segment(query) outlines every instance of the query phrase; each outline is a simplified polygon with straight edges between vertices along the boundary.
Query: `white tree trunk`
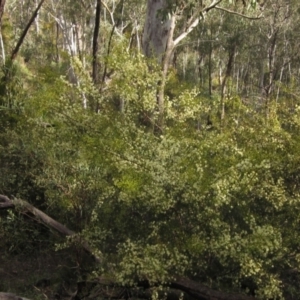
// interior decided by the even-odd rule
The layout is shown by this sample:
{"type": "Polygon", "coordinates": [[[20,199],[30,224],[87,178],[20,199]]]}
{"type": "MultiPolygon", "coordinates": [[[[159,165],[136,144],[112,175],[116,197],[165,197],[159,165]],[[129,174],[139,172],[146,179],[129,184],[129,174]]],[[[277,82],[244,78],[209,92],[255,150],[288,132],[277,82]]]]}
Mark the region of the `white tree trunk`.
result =
{"type": "Polygon", "coordinates": [[[5,51],[3,40],[2,33],[0,29],[0,42],[2,54],[2,58],[3,64],[4,65],[6,60],[5,51]]]}
{"type": "Polygon", "coordinates": [[[161,63],[163,62],[164,55],[167,50],[167,45],[171,42],[169,46],[173,47],[173,30],[171,29],[175,27],[175,18],[166,14],[162,12],[166,11],[167,5],[167,0],[157,0],[159,1],[148,0],[147,6],[146,19],[144,27],[143,37],[142,42],[142,49],[144,54],[148,57],[153,57],[157,58],[158,62],[161,63]]]}

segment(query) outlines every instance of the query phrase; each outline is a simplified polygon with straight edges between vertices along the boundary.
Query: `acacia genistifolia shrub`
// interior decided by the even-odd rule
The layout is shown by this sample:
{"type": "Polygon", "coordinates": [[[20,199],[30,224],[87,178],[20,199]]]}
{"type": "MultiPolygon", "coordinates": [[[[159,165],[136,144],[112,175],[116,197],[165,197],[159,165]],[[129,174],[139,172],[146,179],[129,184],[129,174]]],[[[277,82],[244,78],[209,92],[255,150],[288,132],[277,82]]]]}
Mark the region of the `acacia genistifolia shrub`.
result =
{"type": "MultiPolygon", "coordinates": [[[[275,111],[268,119],[241,105],[237,98],[225,116],[228,120],[222,128],[216,123],[212,129],[194,126],[202,112],[216,114],[211,117],[218,122],[217,101],[211,108],[209,100],[194,90],[183,89],[178,97],[166,101],[166,127],[162,135],[155,135],[137,121],[141,111],[155,109],[155,100],[150,106],[150,101],[155,92],[151,87],[158,77],[154,74],[147,75],[143,58],[139,56],[130,66],[130,58],[123,65],[116,60],[114,67],[121,72],[110,82],[113,92],[105,91],[106,98],[98,94],[87,74],[81,71],[80,62],[72,62],[80,84],[71,84],[64,78],[47,77],[47,71],[35,82],[31,82],[30,97],[23,102],[23,117],[15,127],[1,134],[9,144],[1,144],[0,157],[10,162],[18,157],[19,165],[10,163],[3,168],[0,191],[23,197],[85,238],[102,259],[102,265],[93,267],[97,275],[108,275],[123,284],[133,284],[145,279],[152,283],[163,283],[178,275],[183,275],[208,284],[216,289],[249,292],[263,299],[281,298],[291,289],[299,293],[290,274],[291,270],[298,270],[299,254],[298,224],[299,220],[298,164],[299,160],[299,108],[295,109],[290,116],[289,126],[281,126],[280,114],[275,111]],[[114,97],[125,100],[125,110],[121,112],[112,108],[110,101],[114,97]],[[121,79],[122,68],[127,72],[139,72],[135,81],[131,83],[128,78],[121,79]],[[85,101],[99,102],[102,109],[97,113],[85,105],[85,101]],[[22,162],[24,178],[13,182],[12,177],[20,172],[22,162]],[[35,198],[39,190],[43,197],[35,198]],[[33,185],[28,188],[28,177],[33,185]]],[[[69,246],[70,240],[59,247],[69,246]]]]}

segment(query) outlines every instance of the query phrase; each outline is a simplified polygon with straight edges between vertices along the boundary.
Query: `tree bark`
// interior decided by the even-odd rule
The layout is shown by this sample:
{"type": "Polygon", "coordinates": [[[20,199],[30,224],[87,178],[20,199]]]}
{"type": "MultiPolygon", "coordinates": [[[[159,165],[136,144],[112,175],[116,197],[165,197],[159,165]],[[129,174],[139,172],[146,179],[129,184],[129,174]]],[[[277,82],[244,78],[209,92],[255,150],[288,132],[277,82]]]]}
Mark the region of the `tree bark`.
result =
{"type": "Polygon", "coordinates": [[[149,57],[153,57],[157,59],[158,63],[162,64],[165,51],[170,50],[166,47],[173,47],[173,33],[172,29],[175,25],[174,23],[175,19],[173,14],[171,17],[166,15],[167,7],[167,0],[160,0],[156,1],[152,0],[148,0],[147,5],[146,19],[144,27],[142,43],[142,49],[145,56],[149,57]]]}
{"type": "Polygon", "coordinates": [[[162,78],[158,84],[157,93],[158,117],[157,127],[159,132],[163,132],[164,112],[164,92],[168,68],[174,47],[174,43],[173,38],[176,20],[175,14],[167,15],[168,4],[168,0],[157,0],[159,1],[148,0],[147,5],[147,9],[142,42],[142,48],[144,55],[150,58],[155,58],[161,66],[162,72],[162,78]]]}

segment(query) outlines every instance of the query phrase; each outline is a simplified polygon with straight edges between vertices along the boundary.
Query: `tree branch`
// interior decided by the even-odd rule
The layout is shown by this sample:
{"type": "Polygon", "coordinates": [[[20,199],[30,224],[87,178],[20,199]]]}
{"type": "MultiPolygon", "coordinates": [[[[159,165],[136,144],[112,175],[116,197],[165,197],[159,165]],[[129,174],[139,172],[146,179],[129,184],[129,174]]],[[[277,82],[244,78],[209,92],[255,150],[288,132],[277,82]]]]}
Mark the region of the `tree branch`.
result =
{"type": "Polygon", "coordinates": [[[179,35],[174,41],[174,47],[190,33],[199,23],[199,19],[201,15],[203,16],[212,9],[216,7],[222,0],[214,0],[210,5],[204,8],[200,8],[194,12],[192,16],[189,19],[186,25],[186,27],[179,35]]]}
{"type": "Polygon", "coordinates": [[[255,20],[263,18],[263,14],[258,15],[260,16],[254,17],[248,16],[241,13],[239,13],[235,11],[228,10],[228,9],[217,6],[214,7],[214,8],[225,12],[239,16],[245,18],[252,20],[255,20]]]}
{"type": "Polygon", "coordinates": [[[177,37],[174,41],[174,47],[178,45],[180,41],[184,39],[199,23],[199,18],[198,18],[194,20],[188,28],[177,37]]]}
{"type": "Polygon", "coordinates": [[[102,0],[101,1],[102,4],[108,12],[110,16],[112,24],[115,29],[114,30],[117,35],[122,38],[123,38],[122,34],[119,32],[114,19],[114,11],[111,11],[108,6],[106,2],[102,0]]]}

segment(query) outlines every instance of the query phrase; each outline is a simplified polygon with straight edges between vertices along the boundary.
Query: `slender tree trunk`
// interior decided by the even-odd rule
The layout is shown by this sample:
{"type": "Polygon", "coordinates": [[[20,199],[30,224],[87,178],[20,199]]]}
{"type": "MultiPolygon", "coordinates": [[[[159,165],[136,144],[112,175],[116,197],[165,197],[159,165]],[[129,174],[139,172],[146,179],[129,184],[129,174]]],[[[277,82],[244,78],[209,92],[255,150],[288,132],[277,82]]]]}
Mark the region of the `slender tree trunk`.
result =
{"type": "Polygon", "coordinates": [[[268,72],[269,74],[268,79],[268,83],[265,87],[266,98],[265,102],[266,118],[269,118],[270,102],[270,97],[273,90],[274,80],[274,73],[275,57],[277,42],[277,37],[278,31],[276,28],[274,34],[269,39],[270,42],[268,50],[268,72]]]}
{"type": "Polygon", "coordinates": [[[94,84],[97,84],[98,82],[98,64],[97,57],[99,45],[98,44],[98,40],[100,27],[100,23],[101,5],[101,0],[97,0],[96,11],[95,24],[93,36],[92,64],[92,77],[94,84]]]}
{"type": "Polygon", "coordinates": [[[225,101],[226,85],[227,81],[231,74],[232,67],[233,65],[236,47],[235,44],[229,52],[229,56],[227,65],[224,77],[223,77],[221,85],[221,126],[223,125],[225,117],[225,101]]]}
{"type": "Polygon", "coordinates": [[[73,29],[73,35],[76,47],[76,54],[78,54],[80,60],[82,63],[82,59],[83,53],[81,48],[82,44],[81,46],[80,28],[80,24],[77,21],[75,17],[75,16],[72,17],[73,29]]]}
{"type": "Polygon", "coordinates": [[[5,51],[3,40],[1,28],[0,31],[0,42],[2,54],[2,58],[3,64],[4,65],[6,60],[5,51]]]}
{"type": "Polygon", "coordinates": [[[173,41],[173,37],[175,26],[175,20],[176,22],[175,16],[172,16],[171,19],[169,31],[168,38],[166,46],[166,50],[163,56],[162,61],[162,74],[161,81],[158,86],[157,101],[159,114],[158,116],[158,120],[157,125],[160,132],[163,132],[164,122],[164,94],[167,76],[167,74],[174,48],[173,41]]]}
{"type": "Polygon", "coordinates": [[[209,95],[211,98],[212,94],[212,43],[210,42],[209,50],[208,65],[208,81],[209,95]]]}
{"type": "Polygon", "coordinates": [[[3,65],[4,65],[6,60],[5,51],[3,40],[2,31],[2,19],[4,11],[6,0],[0,0],[0,39],[2,55],[3,65]]]}
{"type": "MultiPolygon", "coordinates": [[[[39,12],[38,12],[35,19],[36,31],[37,35],[38,35],[40,30],[39,23],[39,12]]],[[[35,0],[35,5],[37,6],[38,5],[37,0],[35,0]]]]}
{"type": "MultiPolygon", "coordinates": [[[[280,84],[282,83],[282,79],[285,66],[285,62],[281,68],[280,72],[279,81],[280,84]]],[[[278,102],[280,91],[280,86],[281,85],[278,85],[276,97],[276,103],[278,102]]]]}
{"type": "MultiPolygon", "coordinates": [[[[288,45],[289,43],[286,34],[286,32],[284,32],[284,52],[286,56],[285,58],[284,56],[282,67],[281,65],[279,81],[280,85],[278,85],[276,97],[276,105],[277,103],[279,98],[280,90],[280,86],[282,83],[283,74],[286,66],[290,63],[287,62],[290,60],[287,54],[288,54],[288,45]]],[[[288,8],[289,10],[289,7],[288,8]]]]}
{"type": "MultiPolygon", "coordinates": [[[[4,95],[8,95],[9,93],[7,88],[7,84],[11,79],[12,76],[11,67],[12,64],[16,58],[27,34],[30,27],[35,20],[40,9],[45,0],[41,0],[38,6],[34,12],[25,28],[20,37],[15,47],[12,52],[10,57],[10,61],[6,62],[7,63],[7,67],[5,69],[5,73],[0,83],[0,88],[3,89],[3,93],[4,95]]],[[[4,6],[4,1],[0,0],[1,1],[2,9],[4,6]]]]}
{"type": "Polygon", "coordinates": [[[41,7],[45,0],[41,0],[33,14],[25,28],[20,37],[17,43],[17,44],[13,50],[11,56],[11,60],[13,61],[17,56],[21,46],[22,45],[25,38],[30,27],[35,20],[41,7]]]}
{"type": "Polygon", "coordinates": [[[263,103],[265,95],[264,79],[265,75],[265,63],[263,57],[261,57],[260,66],[260,72],[259,85],[261,92],[261,98],[260,102],[263,103]]]}
{"type": "Polygon", "coordinates": [[[60,27],[58,22],[56,20],[55,27],[56,34],[55,39],[55,45],[56,59],[56,63],[59,63],[60,62],[60,58],[59,43],[59,39],[60,27]]]}

